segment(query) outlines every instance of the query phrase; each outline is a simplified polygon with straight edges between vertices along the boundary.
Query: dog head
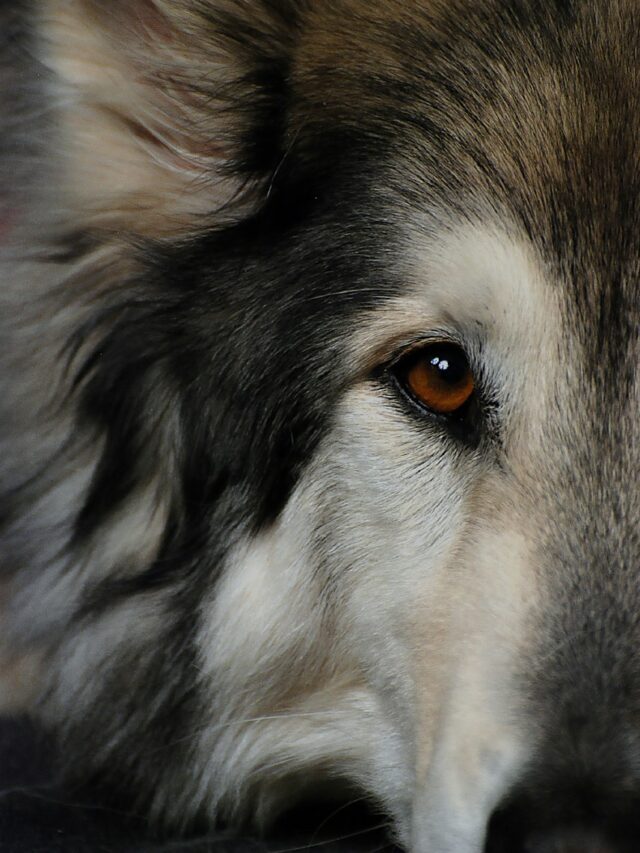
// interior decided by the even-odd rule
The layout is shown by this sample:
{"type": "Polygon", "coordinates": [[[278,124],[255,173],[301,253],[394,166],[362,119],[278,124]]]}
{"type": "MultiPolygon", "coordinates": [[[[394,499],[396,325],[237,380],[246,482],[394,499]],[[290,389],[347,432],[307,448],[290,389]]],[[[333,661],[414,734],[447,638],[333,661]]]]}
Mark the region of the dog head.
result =
{"type": "Polygon", "coordinates": [[[157,815],[266,818],[309,785],[339,776],[360,787],[392,816],[400,840],[415,853],[473,853],[487,841],[492,849],[617,850],[638,832],[634,812],[640,791],[637,381],[640,255],[639,12],[632,0],[422,0],[142,1],[136,4],[50,0],[41,16],[42,46],[58,102],[54,149],[66,218],[83,237],[64,274],[78,306],[67,318],[75,371],[69,403],[85,473],[62,520],[64,560],[24,586],[57,603],[38,634],[50,661],[43,716],[56,722],[89,769],[111,768],[157,815]]]}

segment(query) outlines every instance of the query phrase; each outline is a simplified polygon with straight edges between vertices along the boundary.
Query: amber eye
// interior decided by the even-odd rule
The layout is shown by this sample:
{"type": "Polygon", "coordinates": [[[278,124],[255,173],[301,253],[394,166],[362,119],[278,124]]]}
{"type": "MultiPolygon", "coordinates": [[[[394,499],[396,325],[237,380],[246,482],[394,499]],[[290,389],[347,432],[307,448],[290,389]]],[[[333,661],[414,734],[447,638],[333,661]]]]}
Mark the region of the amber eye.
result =
{"type": "Polygon", "coordinates": [[[471,398],[475,389],[475,381],[466,355],[462,348],[454,344],[446,342],[433,342],[417,349],[401,360],[396,369],[396,375],[410,395],[429,410],[440,415],[452,415],[461,410],[471,398]]]}

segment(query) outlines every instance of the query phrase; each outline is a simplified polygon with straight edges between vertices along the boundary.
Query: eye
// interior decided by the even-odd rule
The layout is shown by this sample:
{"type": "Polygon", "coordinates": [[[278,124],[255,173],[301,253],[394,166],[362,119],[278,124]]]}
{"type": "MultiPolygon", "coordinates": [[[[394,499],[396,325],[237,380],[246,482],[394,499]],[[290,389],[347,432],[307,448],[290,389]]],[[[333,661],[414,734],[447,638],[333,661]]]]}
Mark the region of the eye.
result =
{"type": "Polygon", "coordinates": [[[476,383],[466,354],[460,346],[449,342],[433,342],[412,350],[393,365],[392,372],[396,380],[407,394],[416,402],[433,413],[443,416],[454,416],[463,411],[474,395],[476,383]]]}

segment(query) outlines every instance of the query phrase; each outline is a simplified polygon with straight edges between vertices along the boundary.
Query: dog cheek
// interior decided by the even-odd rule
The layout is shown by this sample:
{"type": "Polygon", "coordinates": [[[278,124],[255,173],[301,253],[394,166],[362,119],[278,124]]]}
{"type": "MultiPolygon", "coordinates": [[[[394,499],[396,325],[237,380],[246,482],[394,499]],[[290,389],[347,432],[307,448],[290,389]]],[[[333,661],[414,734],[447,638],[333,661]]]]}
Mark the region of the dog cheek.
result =
{"type": "Polygon", "coordinates": [[[377,704],[383,724],[376,742],[367,744],[369,764],[386,770],[368,773],[367,788],[395,818],[401,832],[410,838],[410,817],[415,777],[418,679],[416,669],[432,640],[417,635],[414,622],[426,633],[438,630],[433,608],[464,525],[464,485],[474,466],[459,465],[442,451],[442,442],[426,433],[418,437],[397,412],[386,407],[365,388],[352,391],[345,402],[337,425],[318,460],[317,484],[316,540],[322,544],[322,560],[318,572],[328,593],[338,660],[349,660],[377,704]]]}

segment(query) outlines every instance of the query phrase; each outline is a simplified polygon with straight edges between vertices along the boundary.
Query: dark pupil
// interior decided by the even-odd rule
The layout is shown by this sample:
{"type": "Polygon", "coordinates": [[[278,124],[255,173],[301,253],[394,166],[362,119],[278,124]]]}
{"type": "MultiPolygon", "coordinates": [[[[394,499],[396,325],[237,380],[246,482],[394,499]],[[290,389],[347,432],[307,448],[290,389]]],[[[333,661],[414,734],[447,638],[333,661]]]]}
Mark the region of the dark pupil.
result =
{"type": "Polygon", "coordinates": [[[452,386],[464,382],[469,369],[467,360],[465,356],[457,347],[446,344],[432,347],[426,354],[426,359],[429,364],[436,373],[439,379],[452,386]]]}

